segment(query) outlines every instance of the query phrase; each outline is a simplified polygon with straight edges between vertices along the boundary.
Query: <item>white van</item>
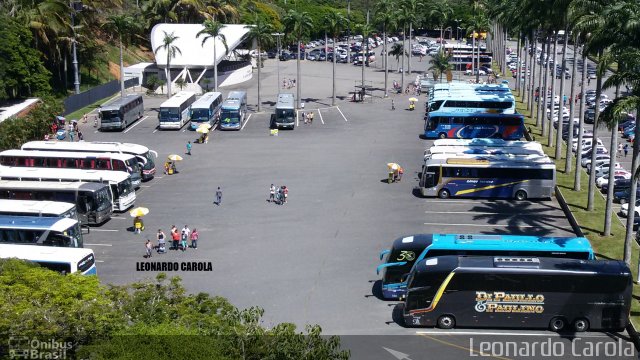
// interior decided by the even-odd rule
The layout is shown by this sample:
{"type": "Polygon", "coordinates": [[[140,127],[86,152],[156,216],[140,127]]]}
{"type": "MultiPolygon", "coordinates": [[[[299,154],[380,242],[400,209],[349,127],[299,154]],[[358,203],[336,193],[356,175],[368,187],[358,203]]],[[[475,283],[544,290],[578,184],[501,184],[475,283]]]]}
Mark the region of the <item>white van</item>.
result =
{"type": "MultiPolygon", "coordinates": [[[[583,138],[582,141],[582,150],[592,147],[593,140],[592,136],[591,138],[583,138]]],[[[572,151],[575,152],[577,151],[577,143],[578,139],[574,139],[573,142],[572,147],[572,151]]],[[[602,141],[598,137],[597,142],[598,147],[604,147],[604,145],[602,141]]]]}

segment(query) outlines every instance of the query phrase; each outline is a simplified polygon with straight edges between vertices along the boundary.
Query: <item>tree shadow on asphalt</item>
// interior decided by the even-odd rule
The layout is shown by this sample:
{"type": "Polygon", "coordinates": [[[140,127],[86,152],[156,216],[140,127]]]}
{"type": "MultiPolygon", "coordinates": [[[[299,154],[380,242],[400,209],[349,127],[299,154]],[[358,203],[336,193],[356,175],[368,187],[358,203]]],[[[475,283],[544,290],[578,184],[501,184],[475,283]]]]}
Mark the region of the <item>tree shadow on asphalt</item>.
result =
{"type": "Polygon", "coordinates": [[[260,104],[271,106],[275,106],[276,104],[276,102],[274,101],[264,101],[260,104]]]}
{"type": "Polygon", "coordinates": [[[556,219],[565,219],[564,215],[558,215],[550,213],[559,209],[544,203],[536,203],[547,207],[546,208],[532,207],[534,203],[530,202],[496,202],[494,201],[475,206],[470,211],[470,213],[482,213],[473,217],[474,220],[483,223],[492,224],[496,225],[505,221],[507,222],[507,226],[503,229],[497,229],[483,233],[523,235],[533,233],[541,235],[550,235],[554,229],[573,232],[571,228],[565,228],[556,224],[556,219]]]}

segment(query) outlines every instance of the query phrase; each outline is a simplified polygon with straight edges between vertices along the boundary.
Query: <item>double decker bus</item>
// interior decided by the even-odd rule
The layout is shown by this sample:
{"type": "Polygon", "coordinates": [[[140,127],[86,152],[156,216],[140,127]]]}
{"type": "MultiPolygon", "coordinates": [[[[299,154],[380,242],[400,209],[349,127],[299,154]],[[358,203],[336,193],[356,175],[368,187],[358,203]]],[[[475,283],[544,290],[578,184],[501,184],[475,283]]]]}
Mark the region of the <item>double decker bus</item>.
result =
{"type": "Polygon", "coordinates": [[[520,114],[512,114],[482,113],[444,112],[439,111],[428,113],[425,118],[424,135],[427,138],[437,138],[441,139],[450,138],[461,139],[484,138],[496,138],[510,140],[518,140],[524,137],[524,116],[520,114]]]}
{"type": "Polygon", "coordinates": [[[126,127],[142,117],[144,113],[143,99],[141,95],[135,94],[128,94],[123,97],[119,97],[101,106],[100,113],[100,131],[115,130],[123,131],[126,127]]]}
{"type": "Polygon", "coordinates": [[[79,248],[83,247],[83,241],[79,221],[68,218],[23,216],[0,215],[0,244],[15,244],[36,245],[79,248]]]}
{"type": "Polygon", "coordinates": [[[240,130],[242,127],[246,119],[247,107],[247,95],[245,91],[231,91],[228,96],[227,99],[223,102],[220,117],[220,130],[240,130]]]}
{"type": "Polygon", "coordinates": [[[400,298],[406,291],[406,276],[411,270],[415,263],[432,257],[450,255],[484,255],[507,256],[532,256],[555,257],[578,259],[595,259],[595,254],[588,239],[581,237],[551,237],[508,235],[460,234],[417,234],[409,236],[401,237],[393,241],[391,248],[381,251],[380,260],[386,260],[375,269],[378,274],[382,273],[381,285],[383,297],[391,299],[400,298]]]}
{"type": "Polygon", "coordinates": [[[109,185],[95,182],[82,182],[78,181],[70,182],[30,181],[0,180],[0,199],[18,200],[24,202],[34,201],[43,202],[47,201],[68,203],[75,206],[78,220],[83,224],[94,225],[98,225],[103,223],[110,219],[113,211],[111,192],[109,185]]]}
{"type": "Polygon", "coordinates": [[[112,205],[114,210],[123,212],[134,204],[136,197],[129,174],[125,172],[113,171],[66,169],[23,168],[9,167],[0,166],[0,180],[37,181],[60,182],[82,181],[87,182],[95,182],[108,184],[111,193],[112,205]]]}
{"type": "Polygon", "coordinates": [[[163,130],[168,129],[181,129],[189,120],[191,110],[191,106],[195,101],[196,97],[194,92],[184,91],[180,91],[164,102],[160,105],[160,109],[158,117],[159,121],[159,129],[163,130]]]}
{"type": "Polygon", "coordinates": [[[498,114],[516,114],[515,99],[510,93],[477,93],[471,89],[460,92],[441,93],[428,103],[427,109],[427,113],[436,112],[436,111],[454,113],[473,113],[482,112],[498,114]]]}
{"type": "Polygon", "coordinates": [[[19,259],[37,264],[44,268],[59,272],[64,275],[68,274],[79,273],[83,275],[97,275],[97,271],[95,261],[95,256],[93,250],[86,248],[69,248],[27,245],[0,244],[0,259],[19,259]]]}
{"type": "Polygon", "coordinates": [[[273,128],[287,128],[294,129],[295,127],[296,114],[295,107],[295,96],[291,93],[279,93],[278,96],[274,114],[272,115],[271,126],[273,128]]]}
{"type": "Polygon", "coordinates": [[[430,92],[428,98],[430,102],[438,98],[445,98],[449,97],[453,94],[459,94],[457,95],[468,93],[481,95],[482,94],[506,94],[511,95],[511,89],[505,84],[474,84],[465,82],[463,83],[457,83],[435,84],[430,92]]]}
{"type": "Polygon", "coordinates": [[[139,144],[115,142],[74,142],[52,141],[31,141],[24,144],[20,149],[25,150],[52,151],[77,152],[106,153],[117,153],[135,155],[140,165],[141,163],[141,174],[143,180],[148,180],[153,178],[156,172],[154,157],[157,157],[157,152],[151,150],[147,147],[139,144]]]}
{"type": "Polygon", "coordinates": [[[222,102],[222,94],[218,92],[209,92],[204,94],[191,105],[190,128],[195,131],[201,124],[208,124],[212,126],[218,121],[222,102]]]}
{"type": "Polygon", "coordinates": [[[31,201],[7,199],[0,199],[0,215],[27,216],[39,216],[46,217],[69,218],[78,220],[76,207],[73,203],[50,201],[31,201]]]}
{"type": "Polygon", "coordinates": [[[631,271],[622,261],[604,260],[581,260],[561,258],[482,256],[441,256],[417,262],[408,278],[408,287],[405,299],[394,311],[401,313],[405,326],[437,326],[444,329],[463,327],[549,329],[556,332],[567,330],[571,332],[598,331],[622,331],[628,323],[631,308],[633,281],[631,271]]]}
{"type": "Polygon", "coordinates": [[[459,155],[471,154],[480,155],[511,155],[515,156],[532,155],[545,156],[545,154],[541,147],[540,143],[527,143],[527,146],[499,147],[464,146],[433,146],[425,150],[424,155],[425,160],[429,159],[434,155],[440,154],[459,155]]]}
{"type": "Polygon", "coordinates": [[[424,197],[437,196],[443,199],[451,197],[488,198],[514,198],[520,201],[530,198],[548,198],[552,196],[555,185],[555,163],[551,161],[525,159],[505,160],[488,156],[484,159],[480,158],[463,158],[449,157],[427,160],[424,165],[419,184],[419,190],[424,197]]]}
{"type": "Polygon", "coordinates": [[[131,176],[132,183],[135,188],[140,188],[142,177],[138,162],[136,157],[130,154],[110,153],[70,152],[54,151],[9,150],[8,150],[0,152],[0,165],[5,166],[47,168],[97,170],[119,171],[128,172],[131,176]]]}

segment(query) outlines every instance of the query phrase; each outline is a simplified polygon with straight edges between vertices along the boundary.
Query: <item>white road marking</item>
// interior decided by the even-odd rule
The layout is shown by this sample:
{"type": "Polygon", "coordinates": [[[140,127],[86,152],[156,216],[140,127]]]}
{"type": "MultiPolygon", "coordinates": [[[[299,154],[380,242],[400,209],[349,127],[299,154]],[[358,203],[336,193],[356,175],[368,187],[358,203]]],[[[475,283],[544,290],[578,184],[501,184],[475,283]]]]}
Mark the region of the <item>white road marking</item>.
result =
{"type": "Polygon", "coordinates": [[[317,109],[321,122],[323,125],[325,124],[323,120],[323,117],[322,117],[320,109],[317,109]]]}
{"type": "Polygon", "coordinates": [[[251,117],[254,114],[249,114],[249,115],[245,121],[242,127],[241,128],[242,131],[246,125],[249,121],[251,117]]]}
{"type": "Polygon", "coordinates": [[[95,260],[96,263],[104,263],[104,261],[102,260],[95,260]]]}
{"type": "Polygon", "coordinates": [[[139,187],[144,188],[149,188],[152,186],[148,185],[142,185],[139,187]]]}
{"type": "Polygon", "coordinates": [[[346,122],[347,122],[347,118],[345,116],[339,108],[337,105],[336,108],[340,113],[344,119],[345,121],[346,122]]]}
{"type": "Polygon", "coordinates": [[[84,245],[91,246],[103,246],[112,247],[112,244],[102,244],[88,243],[84,243],[84,245]]]}
{"type": "Polygon", "coordinates": [[[218,125],[218,122],[216,122],[216,123],[211,130],[212,130],[212,131],[217,129],[218,125]]]}
{"type": "Polygon", "coordinates": [[[560,337],[567,338],[565,337],[576,338],[576,337],[583,338],[610,338],[612,337],[604,334],[596,335],[598,334],[588,334],[584,333],[578,334],[561,334],[550,332],[533,332],[529,331],[519,332],[502,332],[480,331],[441,331],[436,330],[432,331],[416,331],[416,334],[421,335],[446,335],[451,336],[460,335],[469,336],[467,335],[478,336],[526,336],[549,337],[560,337]]]}
{"type": "Polygon", "coordinates": [[[458,223],[460,224],[453,223],[449,223],[445,224],[441,223],[424,223],[424,225],[443,226],[461,226],[482,227],[507,227],[530,228],[535,228],[540,226],[530,225],[521,225],[499,224],[472,224],[458,223]]]}
{"type": "MultiPolygon", "coordinates": [[[[501,215],[510,213],[508,212],[487,212],[465,211],[425,211],[425,213],[430,214],[465,214],[472,213],[470,214],[489,215],[501,215]]],[[[533,214],[529,213],[531,214],[513,214],[513,216],[539,216],[539,214],[533,214]]]]}
{"type": "Polygon", "coordinates": [[[143,118],[138,121],[132,126],[130,127],[126,130],[125,129],[124,133],[130,132],[129,131],[141,123],[148,118],[148,116],[144,116],[143,118]]]}
{"type": "Polygon", "coordinates": [[[96,229],[92,228],[91,231],[104,232],[117,232],[120,230],[114,229],[96,229]]]}
{"type": "Polygon", "coordinates": [[[187,127],[186,127],[181,131],[184,132],[187,130],[187,127]]]}
{"type": "Polygon", "coordinates": [[[98,133],[98,130],[95,130],[94,133],[98,133]]]}
{"type": "Polygon", "coordinates": [[[157,127],[152,133],[156,133],[158,131],[157,127]]]}
{"type": "Polygon", "coordinates": [[[299,111],[297,111],[296,114],[296,127],[300,126],[299,125],[299,111]]]}
{"type": "Polygon", "coordinates": [[[118,217],[112,216],[111,219],[124,220],[128,220],[127,218],[123,217],[118,217]]]}
{"type": "Polygon", "coordinates": [[[165,176],[155,176],[153,177],[157,179],[161,179],[165,176]]]}

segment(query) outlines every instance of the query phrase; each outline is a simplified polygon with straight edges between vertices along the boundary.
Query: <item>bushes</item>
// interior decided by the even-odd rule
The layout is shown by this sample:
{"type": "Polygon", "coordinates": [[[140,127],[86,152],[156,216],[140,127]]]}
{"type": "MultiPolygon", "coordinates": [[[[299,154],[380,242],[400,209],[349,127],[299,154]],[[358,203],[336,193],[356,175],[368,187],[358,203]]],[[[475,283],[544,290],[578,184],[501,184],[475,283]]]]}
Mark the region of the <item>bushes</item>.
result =
{"type": "Polygon", "coordinates": [[[23,143],[34,140],[42,140],[46,134],[50,133],[53,121],[56,115],[62,113],[63,108],[61,102],[51,97],[47,97],[37,104],[35,108],[31,110],[27,116],[19,118],[11,118],[0,123],[0,150],[14,149],[20,148],[23,143]]]}

